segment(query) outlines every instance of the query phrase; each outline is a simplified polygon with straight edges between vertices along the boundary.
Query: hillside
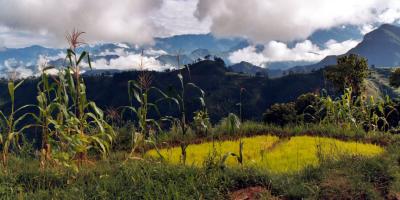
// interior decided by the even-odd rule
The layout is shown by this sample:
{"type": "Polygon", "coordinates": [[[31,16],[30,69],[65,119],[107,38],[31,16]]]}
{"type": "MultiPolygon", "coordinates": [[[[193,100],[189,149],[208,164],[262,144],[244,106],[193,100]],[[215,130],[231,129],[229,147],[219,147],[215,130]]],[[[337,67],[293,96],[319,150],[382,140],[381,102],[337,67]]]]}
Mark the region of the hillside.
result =
{"type": "Polygon", "coordinates": [[[267,74],[267,70],[265,68],[259,67],[247,62],[243,61],[242,62],[235,64],[229,67],[230,70],[234,72],[249,74],[249,75],[264,74],[266,75],[267,74]]]}
{"type": "MultiPolygon", "coordinates": [[[[346,54],[357,54],[367,58],[370,66],[383,67],[395,67],[400,65],[400,27],[388,24],[384,24],[377,29],[365,35],[361,43],[360,43],[355,47],[347,52],[346,54]]],[[[305,73],[310,72],[313,70],[319,69],[329,65],[335,64],[337,56],[332,55],[325,58],[321,61],[315,64],[303,66],[299,66],[289,69],[289,71],[305,73]]]]}
{"type": "Polygon", "coordinates": [[[377,29],[365,35],[363,41],[354,48],[347,53],[353,53],[361,55],[367,58],[370,65],[374,65],[377,67],[392,67],[400,65],[400,27],[394,26],[395,25],[384,24],[377,29]]]}
{"type": "MultiPolygon", "coordinates": [[[[236,104],[239,102],[240,94],[240,88],[247,89],[243,96],[243,110],[245,119],[261,119],[263,112],[272,104],[278,102],[287,102],[293,100],[303,93],[316,91],[322,88],[324,83],[321,71],[305,75],[291,75],[275,79],[269,79],[266,77],[257,77],[240,74],[228,71],[223,62],[218,62],[209,60],[200,62],[190,66],[190,75],[185,69],[183,74],[186,80],[196,83],[199,86],[206,92],[206,101],[209,112],[213,121],[217,121],[231,112],[237,112],[238,108],[236,104]]],[[[94,100],[99,105],[104,108],[117,107],[125,105],[129,105],[127,93],[127,81],[136,79],[140,72],[134,71],[117,73],[112,76],[101,75],[85,77],[89,99],[94,100]]],[[[153,79],[153,85],[160,88],[164,91],[168,91],[172,88],[179,88],[179,82],[177,77],[178,71],[173,71],[169,72],[151,72],[153,79]]],[[[23,105],[36,102],[36,79],[28,79],[17,92],[17,98],[18,104],[23,105]]],[[[0,83],[0,97],[7,97],[5,80],[0,83]]],[[[197,102],[193,102],[189,106],[190,111],[197,109],[197,102]]],[[[163,106],[161,111],[168,112],[168,106],[163,106]]]]}

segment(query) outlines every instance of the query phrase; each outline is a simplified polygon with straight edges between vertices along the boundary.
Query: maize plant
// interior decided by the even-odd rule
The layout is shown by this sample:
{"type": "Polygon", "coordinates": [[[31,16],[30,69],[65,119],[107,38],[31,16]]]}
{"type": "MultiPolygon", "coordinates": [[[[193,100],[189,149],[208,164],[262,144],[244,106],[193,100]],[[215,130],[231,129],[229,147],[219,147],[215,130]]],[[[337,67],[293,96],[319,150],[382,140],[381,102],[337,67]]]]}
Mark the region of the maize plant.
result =
{"type": "Polygon", "coordinates": [[[51,100],[52,91],[53,93],[55,88],[49,81],[49,77],[46,73],[47,69],[51,69],[54,67],[47,67],[45,65],[42,71],[41,79],[37,86],[38,95],[37,96],[37,107],[39,111],[39,116],[36,117],[37,123],[39,127],[41,127],[42,140],[41,147],[41,155],[40,162],[41,168],[45,167],[46,162],[51,159],[51,147],[49,141],[51,134],[53,133],[50,127],[50,123],[52,119],[52,114],[57,107],[56,102],[49,101],[51,100]]]}
{"type": "Polygon", "coordinates": [[[137,122],[137,132],[132,133],[132,149],[130,154],[130,158],[134,152],[139,145],[145,141],[143,140],[149,141],[152,135],[153,127],[160,131],[161,129],[157,121],[154,119],[149,118],[148,114],[151,110],[151,109],[159,113],[157,106],[153,103],[149,102],[149,94],[151,90],[157,91],[165,96],[159,89],[151,86],[152,80],[151,74],[147,72],[142,72],[139,76],[137,81],[133,80],[128,82],[128,91],[129,101],[131,102],[131,106],[124,107],[124,112],[127,110],[133,113],[137,122]],[[140,104],[137,108],[133,106],[133,100],[140,104]]]}
{"type": "Polygon", "coordinates": [[[51,155],[54,162],[77,169],[76,165],[72,161],[77,159],[81,165],[83,161],[87,161],[87,152],[92,149],[96,149],[101,153],[103,158],[108,154],[115,134],[111,125],[106,122],[103,111],[93,102],[88,100],[86,94],[86,88],[83,78],[79,76],[81,63],[85,58],[91,67],[89,54],[85,51],[78,55],[75,50],[79,42],[78,38],[81,33],[74,31],[71,35],[71,48],[67,50],[67,58],[69,65],[64,69],[60,70],[57,77],[53,77],[53,80],[50,82],[48,75],[43,71],[41,80],[38,85],[38,94],[37,98],[38,102],[39,114],[36,118],[42,129],[42,153],[46,161],[51,155]]]}
{"type": "MultiPolygon", "coordinates": [[[[239,117],[232,113],[230,113],[224,120],[223,118],[222,124],[224,128],[231,135],[235,133],[239,130],[241,125],[241,121],[239,118],[239,117]]],[[[242,139],[242,135],[239,135],[239,152],[238,154],[231,152],[226,153],[222,158],[221,161],[221,166],[224,166],[224,164],[229,156],[232,156],[236,158],[239,164],[243,165],[243,147],[244,143],[242,139]]]]}
{"type": "Polygon", "coordinates": [[[29,107],[33,105],[26,105],[19,108],[15,108],[15,93],[18,88],[23,84],[23,80],[16,84],[13,79],[8,82],[8,91],[10,99],[11,107],[9,114],[6,114],[0,111],[0,145],[2,154],[1,156],[1,160],[4,168],[6,168],[9,154],[10,150],[14,150],[19,148],[19,140],[20,136],[23,136],[22,133],[25,130],[33,125],[22,125],[28,116],[32,116],[33,114],[28,112],[23,114],[22,111],[29,107]]]}
{"type": "Polygon", "coordinates": [[[321,104],[321,109],[317,113],[323,117],[321,122],[328,123],[333,123],[339,126],[346,127],[344,128],[358,127],[362,125],[364,129],[374,131],[382,129],[388,128],[389,125],[387,121],[387,117],[394,112],[398,111],[391,105],[389,98],[385,103],[383,100],[375,101],[374,97],[371,96],[368,101],[364,96],[352,97],[352,88],[347,88],[342,96],[334,101],[330,96],[324,96],[320,98],[321,104]],[[390,109],[385,112],[385,108],[390,109]]]}
{"type": "Polygon", "coordinates": [[[208,113],[206,109],[202,110],[200,110],[195,112],[194,114],[193,121],[193,125],[194,129],[197,133],[198,134],[205,136],[209,135],[208,134],[208,132],[212,125],[211,124],[208,113]]]}
{"type": "Polygon", "coordinates": [[[199,87],[196,84],[192,83],[185,83],[183,77],[181,73],[177,75],[180,82],[180,91],[176,92],[176,94],[172,97],[170,96],[166,98],[172,102],[177,105],[179,116],[176,118],[171,119],[177,124],[180,129],[180,132],[182,136],[182,138],[180,142],[181,152],[181,161],[184,165],[186,162],[186,157],[187,155],[186,150],[188,146],[188,144],[185,140],[189,128],[187,119],[186,106],[187,101],[186,96],[185,97],[188,87],[193,88],[197,90],[200,94],[198,98],[200,102],[202,108],[205,108],[205,102],[204,98],[205,96],[205,92],[199,87]]]}
{"type": "Polygon", "coordinates": [[[239,143],[239,153],[237,154],[238,153],[229,152],[224,155],[221,160],[221,164],[220,162],[221,167],[224,167],[225,165],[226,159],[227,161],[228,157],[231,157],[229,156],[235,157],[239,164],[243,166],[243,147],[244,143],[240,138],[239,143]]]}

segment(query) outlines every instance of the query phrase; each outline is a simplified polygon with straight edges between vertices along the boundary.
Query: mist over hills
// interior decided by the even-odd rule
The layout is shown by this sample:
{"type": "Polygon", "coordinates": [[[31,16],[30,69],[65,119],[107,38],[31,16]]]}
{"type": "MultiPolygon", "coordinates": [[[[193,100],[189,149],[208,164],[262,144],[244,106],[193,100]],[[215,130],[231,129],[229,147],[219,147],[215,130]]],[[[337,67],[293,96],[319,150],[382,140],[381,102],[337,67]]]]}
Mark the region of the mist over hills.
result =
{"type": "MultiPolygon", "coordinates": [[[[357,54],[367,59],[370,66],[379,67],[396,67],[400,65],[400,27],[393,25],[387,24],[383,24],[378,28],[369,33],[366,34],[361,42],[355,47],[350,50],[343,55],[350,54],[357,54]]],[[[303,66],[299,66],[289,69],[289,71],[305,73],[322,68],[326,66],[335,64],[338,56],[333,55],[325,58],[321,61],[315,64],[303,66]]]]}
{"type": "MultiPolygon", "coordinates": [[[[155,38],[154,44],[141,46],[127,43],[101,43],[90,45],[85,45],[79,49],[84,49],[90,52],[94,65],[97,70],[134,70],[139,56],[143,54],[150,69],[160,71],[168,69],[174,69],[178,66],[176,55],[180,55],[180,65],[194,63],[208,55],[220,57],[229,65],[238,64],[231,61],[230,56],[233,52],[255,45],[258,53],[264,50],[264,46],[253,44],[245,38],[222,38],[216,37],[211,34],[188,34],[186,35],[180,35],[164,38],[155,38]]],[[[20,74],[20,78],[39,74],[38,65],[45,61],[54,66],[61,66],[65,65],[65,49],[47,48],[38,45],[24,48],[5,48],[0,51],[0,76],[5,77],[8,73],[16,71],[20,74]]],[[[308,38],[313,43],[322,47],[328,40],[342,41],[348,39],[357,39],[359,31],[357,27],[347,26],[349,27],[339,27],[328,30],[322,30],[316,32],[308,38]]],[[[277,62],[269,62],[267,67],[270,72],[279,75],[283,75],[282,71],[294,66],[312,64],[307,61],[281,61],[277,62]]],[[[289,47],[293,46],[297,42],[287,43],[289,47]]]]}
{"type": "MultiPolygon", "coordinates": [[[[178,67],[177,54],[180,58],[179,63],[181,66],[194,63],[207,57],[212,57],[216,56],[222,58],[228,66],[232,66],[231,70],[237,72],[248,73],[254,76],[258,71],[267,74],[272,78],[279,77],[291,73],[307,73],[336,63],[337,55],[328,56],[316,63],[304,60],[294,61],[285,61],[269,62],[262,66],[258,66],[248,61],[243,60],[236,63],[232,61],[230,57],[232,53],[254,45],[257,53],[262,52],[266,48],[262,45],[256,45],[243,38],[220,38],[216,37],[211,34],[189,34],[187,35],[180,35],[164,38],[156,38],[153,44],[141,46],[125,43],[107,43],[81,46],[80,50],[86,49],[91,55],[94,67],[98,71],[104,72],[108,71],[111,73],[127,70],[138,70],[138,61],[142,55],[146,65],[145,69],[159,71],[175,69],[178,67]]],[[[24,48],[5,48],[0,51],[0,77],[5,77],[12,72],[16,72],[22,77],[27,77],[39,74],[38,64],[45,61],[49,64],[60,67],[65,66],[65,49],[46,48],[38,45],[24,48]]],[[[365,35],[361,43],[346,53],[355,53],[368,58],[369,64],[378,67],[392,67],[400,65],[400,28],[394,25],[384,24],[377,29],[365,35]]],[[[311,35],[308,40],[322,48],[328,41],[335,41],[339,42],[351,39],[359,40],[362,36],[358,27],[352,26],[345,27],[337,27],[327,30],[320,30],[311,35]]],[[[286,43],[288,47],[293,47],[297,42],[286,43]]],[[[93,71],[86,74],[96,74],[93,71]]]]}

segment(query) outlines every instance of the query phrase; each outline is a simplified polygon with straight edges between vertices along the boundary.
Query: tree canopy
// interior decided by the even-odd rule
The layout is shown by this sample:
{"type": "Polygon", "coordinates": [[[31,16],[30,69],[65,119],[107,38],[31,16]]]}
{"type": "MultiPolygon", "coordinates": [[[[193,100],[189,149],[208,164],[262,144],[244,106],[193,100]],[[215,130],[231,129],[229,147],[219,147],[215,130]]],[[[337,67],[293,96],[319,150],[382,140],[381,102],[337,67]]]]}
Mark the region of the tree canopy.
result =
{"type": "Polygon", "coordinates": [[[398,68],[391,74],[390,79],[390,85],[394,87],[400,87],[400,68],[398,68]]]}
{"type": "Polygon", "coordinates": [[[326,80],[330,82],[337,91],[343,92],[345,88],[351,87],[353,91],[353,95],[357,96],[361,95],[364,90],[364,80],[368,77],[369,73],[368,64],[366,59],[355,54],[351,54],[342,56],[337,59],[337,64],[332,66],[327,67],[324,74],[326,80]]]}

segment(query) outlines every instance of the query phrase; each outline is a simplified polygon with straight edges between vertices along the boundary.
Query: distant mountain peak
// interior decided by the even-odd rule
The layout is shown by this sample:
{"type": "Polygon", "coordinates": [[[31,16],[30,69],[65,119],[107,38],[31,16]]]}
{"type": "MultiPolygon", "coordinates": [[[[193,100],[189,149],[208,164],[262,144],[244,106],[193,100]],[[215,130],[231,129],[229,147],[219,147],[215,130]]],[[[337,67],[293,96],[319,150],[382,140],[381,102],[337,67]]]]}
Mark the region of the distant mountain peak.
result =
{"type": "MultiPolygon", "coordinates": [[[[356,54],[366,58],[370,66],[383,67],[395,67],[400,66],[400,27],[395,25],[389,24],[382,24],[381,26],[374,30],[366,34],[361,42],[357,46],[350,50],[343,55],[352,54],[356,54]]],[[[338,56],[331,55],[323,59],[323,60],[316,64],[304,66],[300,66],[289,69],[290,71],[299,72],[309,72],[313,70],[319,69],[329,65],[335,64],[338,56]]]]}
{"type": "Polygon", "coordinates": [[[230,70],[236,72],[243,73],[251,75],[255,75],[258,73],[268,74],[266,69],[252,64],[248,62],[242,61],[242,62],[235,64],[229,67],[230,70]]]}

